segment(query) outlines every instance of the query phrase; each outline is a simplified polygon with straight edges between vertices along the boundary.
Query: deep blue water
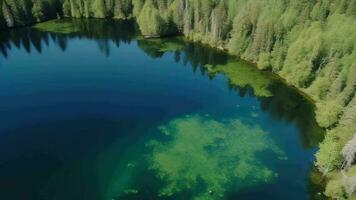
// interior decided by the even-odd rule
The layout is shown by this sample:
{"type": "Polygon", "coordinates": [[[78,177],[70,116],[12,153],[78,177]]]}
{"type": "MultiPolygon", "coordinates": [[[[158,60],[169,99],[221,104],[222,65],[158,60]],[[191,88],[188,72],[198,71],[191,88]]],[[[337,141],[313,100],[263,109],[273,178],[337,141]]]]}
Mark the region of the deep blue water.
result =
{"type": "Polygon", "coordinates": [[[318,142],[322,139],[322,131],[315,123],[312,105],[296,91],[271,74],[257,71],[253,66],[202,45],[185,41],[181,38],[170,38],[159,40],[148,40],[140,38],[136,27],[131,23],[117,21],[75,20],[73,26],[79,26],[79,31],[68,34],[49,32],[32,28],[21,28],[1,33],[0,45],[2,52],[0,60],[0,198],[6,200],[58,200],[164,199],[293,199],[297,200],[314,199],[319,191],[318,185],[312,181],[314,156],[318,142]],[[181,154],[195,144],[205,148],[186,154],[181,154]],[[206,163],[181,164],[186,160],[198,160],[208,159],[206,163]],[[162,134],[162,125],[170,130],[169,136],[162,134]],[[243,168],[235,168],[243,162],[249,163],[243,168]],[[271,95],[260,95],[259,90],[267,91],[271,95]],[[215,139],[201,144],[205,137],[215,139]],[[245,84],[235,83],[241,79],[247,79],[245,84]],[[241,73],[232,74],[226,73],[227,69],[241,73]],[[188,146],[180,146],[178,141],[184,141],[188,146]],[[231,127],[232,122],[240,122],[238,126],[231,127]],[[255,156],[251,160],[242,154],[255,156]],[[262,89],[255,86],[262,81],[262,89]],[[230,144],[237,136],[236,145],[230,144]],[[221,135],[226,135],[220,145],[221,135]],[[152,140],[158,145],[151,147],[152,140]],[[257,132],[257,137],[248,137],[257,132]],[[217,181],[221,176],[226,179],[217,181]]]}

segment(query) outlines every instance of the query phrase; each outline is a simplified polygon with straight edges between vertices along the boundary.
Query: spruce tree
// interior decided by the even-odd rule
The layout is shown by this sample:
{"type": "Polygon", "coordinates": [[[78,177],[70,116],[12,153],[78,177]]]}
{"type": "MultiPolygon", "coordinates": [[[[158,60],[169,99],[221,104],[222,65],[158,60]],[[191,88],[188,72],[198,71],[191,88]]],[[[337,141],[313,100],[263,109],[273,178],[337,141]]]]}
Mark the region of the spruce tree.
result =
{"type": "Polygon", "coordinates": [[[39,22],[43,20],[45,18],[44,13],[44,4],[42,0],[36,0],[33,2],[32,13],[33,17],[35,18],[37,22],[39,22]]]}
{"type": "Polygon", "coordinates": [[[4,17],[7,27],[13,27],[15,25],[15,21],[11,11],[6,1],[4,0],[2,4],[2,12],[4,16],[4,17]]]}
{"type": "Polygon", "coordinates": [[[92,8],[94,15],[94,17],[99,18],[106,18],[107,16],[107,12],[105,2],[105,0],[94,0],[92,8]]]}
{"type": "Polygon", "coordinates": [[[143,35],[151,37],[155,37],[165,33],[164,31],[167,28],[165,23],[161,17],[159,11],[154,4],[153,0],[147,0],[145,3],[137,20],[140,27],[140,29],[143,35]]]}

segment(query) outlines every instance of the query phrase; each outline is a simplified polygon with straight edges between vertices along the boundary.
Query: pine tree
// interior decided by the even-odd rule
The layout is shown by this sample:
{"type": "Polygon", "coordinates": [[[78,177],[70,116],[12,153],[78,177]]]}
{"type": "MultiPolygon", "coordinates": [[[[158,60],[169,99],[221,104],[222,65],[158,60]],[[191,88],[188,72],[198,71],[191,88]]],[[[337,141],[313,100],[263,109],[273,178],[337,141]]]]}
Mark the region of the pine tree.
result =
{"type": "Polygon", "coordinates": [[[32,14],[36,20],[38,22],[42,21],[45,18],[44,13],[44,4],[42,0],[35,0],[33,3],[32,14]]]}
{"type": "Polygon", "coordinates": [[[137,20],[141,30],[142,34],[146,36],[153,37],[159,36],[162,34],[164,34],[167,29],[166,25],[164,21],[161,17],[159,11],[155,6],[153,0],[147,0],[145,3],[137,20]]]}
{"type": "Polygon", "coordinates": [[[63,9],[62,7],[63,13],[63,15],[67,17],[70,17],[71,15],[71,7],[70,0],[64,0],[63,5],[63,9]]]}
{"type": "Polygon", "coordinates": [[[129,0],[115,0],[114,5],[114,17],[116,18],[120,18],[124,19],[129,17],[132,11],[132,2],[129,0]]]}
{"type": "Polygon", "coordinates": [[[140,14],[143,7],[145,3],[144,0],[132,0],[133,9],[132,14],[133,12],[133,16],[138,17],[139,17],[140,14]]]}
{"type": "Polygon", "coordinates": [[[94,17],[99,18],[106,18],[107,16],[107,12],[105,2],[105,0],[94,0],[93,6],[92,8],[94,15],[94,17]]]}
{"type": "Polygon", "coordinates": [[[13,27],[15,25],[15,21],[11,12],[11,10],[10,10],[8,5],[5,0],[4,0],[2,6],[2,10],[6,23],[7,27],[13,27]]]}
{"type": "Polygon", "coordinates": [[[189,0],[185,0],[185,4],[183,20],[183,32],[186,36],[187,35],[191,32],[192,28],[192,20],[193,16],[191,15],[193,15],[191,11],[193,10],[190,5],[189,0]]]}
{"type": "MultiPolygon", "coordinates": [[[[178,29],[177,32],[181,32],[183,31],[184,21],[184,0],[174,0],[170,6],[169,7],[169,15],[172,20],[177,28],[178,29]]],[[[163,12],[164,14],[164,11],[163,12]]]]}

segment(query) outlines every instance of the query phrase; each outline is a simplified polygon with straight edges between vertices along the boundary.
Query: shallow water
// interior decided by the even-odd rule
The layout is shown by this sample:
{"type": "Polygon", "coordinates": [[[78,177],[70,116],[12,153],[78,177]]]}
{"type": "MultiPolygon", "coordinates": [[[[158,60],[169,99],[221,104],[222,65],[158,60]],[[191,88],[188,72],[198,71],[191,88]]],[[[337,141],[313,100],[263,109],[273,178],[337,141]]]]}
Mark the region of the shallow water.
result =
{"type": "Polygon", "coordinates": [[[314,154],[318,143],[323,138],[323,132],[315,123],[312,105],[294,89],[287,86],[270,73],[258,71],[247,63],[239,61],[213,49],[189,42],[180,37],[148,40],[139,36],[136,25],[130,22],[99,20],[61,20],[53,24],[49,23],[31,28],[22,28],[0,33],[0,192],[0,198],[6,200],[67,200],[180,199],[208,200],[259,199],[293,199],[298,200],[319,198],[318,176],[313,171],[314,154]]]}

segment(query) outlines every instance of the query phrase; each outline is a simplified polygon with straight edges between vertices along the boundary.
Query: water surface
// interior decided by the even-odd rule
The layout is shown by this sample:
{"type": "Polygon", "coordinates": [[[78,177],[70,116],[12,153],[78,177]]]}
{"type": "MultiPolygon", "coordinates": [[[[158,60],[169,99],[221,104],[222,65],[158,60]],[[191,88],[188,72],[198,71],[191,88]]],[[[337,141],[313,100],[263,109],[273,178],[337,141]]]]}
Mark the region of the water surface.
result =
{"type": "Polygon", "coordinates": [[[314,154],[318,143],[322,138],[323,132],[315,123],[312,105],[294,89],[289,87],[270,73],[259,71],[249,64],[207,47],[186,41],[180,37],[147,40],[139,36],[135,23],[109,20],[63,20],[28,28],[22,28],[0,33],[0,189],[0,198],[7,200],[112,200],[172,199],[217,200],[293,199],[298,200],[318,198],[318,178],[313,171],[314,154]]]}

